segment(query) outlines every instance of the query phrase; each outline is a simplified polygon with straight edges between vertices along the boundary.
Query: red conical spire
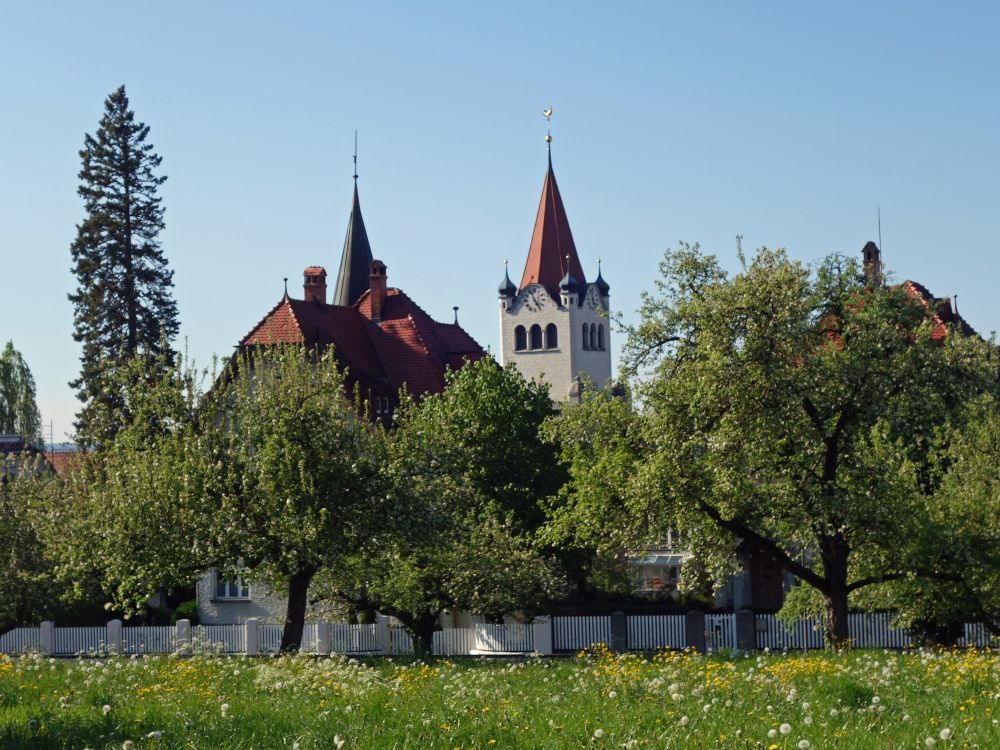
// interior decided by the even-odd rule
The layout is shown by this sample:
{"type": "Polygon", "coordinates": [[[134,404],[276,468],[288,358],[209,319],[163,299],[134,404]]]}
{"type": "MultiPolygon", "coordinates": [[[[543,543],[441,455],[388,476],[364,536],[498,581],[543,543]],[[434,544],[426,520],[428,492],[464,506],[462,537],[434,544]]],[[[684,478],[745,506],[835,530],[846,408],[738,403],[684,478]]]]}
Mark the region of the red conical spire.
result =
{"type": "Polygon", "coordinates": [[[567,262],[569,273],[581,287],[587,283],[576,250],[568,220],[552,167],[550,153],[547,172],[543,185],[541,198],[528,255],[519,287],[523,288],[532,283],[539,283],[545,286],[554,297],[558,299],[560,283],[567,272],[567,262]]]}

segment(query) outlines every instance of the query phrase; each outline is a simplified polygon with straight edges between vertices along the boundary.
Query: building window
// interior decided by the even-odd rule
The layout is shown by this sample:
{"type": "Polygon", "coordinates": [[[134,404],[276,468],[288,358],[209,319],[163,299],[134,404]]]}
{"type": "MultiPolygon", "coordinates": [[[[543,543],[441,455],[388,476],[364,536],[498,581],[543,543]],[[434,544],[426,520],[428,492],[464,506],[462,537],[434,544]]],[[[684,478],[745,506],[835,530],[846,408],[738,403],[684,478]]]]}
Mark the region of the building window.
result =
{"type": "Polygon", "coordinates": [[[216,576],[215,599],[245,600],[250,598],[249,587],[240,575],[232,579],[223,578],[217,571],[216,576]]]}
{"type": "Polygon", "coordinates": [[[537,323],[530,328],[530,346],[532,350],[543,349],[542,334],[541,328],[537,323]]]}
{"type": "Polygon", "coordinates": [[[515,329],[515,351],[524,351],[527,347],[527,338],[526,331],[524,326],[519,325],[515,329]]]}
{"type": "Polygon", "coordinates": [[[598,326],[597,338],[598,350],[604,351],[605,347],[604,340],[604,332],[603,323],[598,326]]]}
{"type": "Polygon", "coordinates": [[[596,324],[591,324],[589,329],[590,349],[594,350],[598,349],[597,343],[596,328],[596,324]]]}
{"type": "Polygon", "coordinates": [[[558,339],[557,326],[553,323],[547,324],[545,335],[545,347],[548,349],[553,349],[558,347],[558,339]]]}
{"type": "Polygon", "coordinates": [[[390,405],[388,397],[376,396],[374,399],[375,412],[376,416],[383,417],[388,417],[390,414],[390,405]]]}
{"type": "Polygon", "coordinates": [[[589,347],[589,326],[585,322],[582,326],[582,333],[583,349],[588,351],[589,347]]]}

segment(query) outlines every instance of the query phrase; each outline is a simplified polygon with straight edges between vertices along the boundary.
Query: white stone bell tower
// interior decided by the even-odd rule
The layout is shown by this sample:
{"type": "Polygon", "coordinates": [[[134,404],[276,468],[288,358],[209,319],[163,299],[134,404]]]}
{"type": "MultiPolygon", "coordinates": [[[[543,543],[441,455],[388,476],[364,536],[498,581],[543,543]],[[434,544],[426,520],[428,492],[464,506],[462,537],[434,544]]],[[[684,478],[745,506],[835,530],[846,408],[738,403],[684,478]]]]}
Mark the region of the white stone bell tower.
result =
{"type": "Polygon", "coordinates": [[[507,272],[499,290],[501,357],[504,364],[512,362],[525,377],[547,382],[554,401],[579,401],[581,385],[588,383],[595,387],[603,387],[611,378],[609,307],[609,287],[599,271],[596,281],[588,283],[579,260],[552,166],[550,154],[533,234],[520,284],[515,286],[507,272]]]}

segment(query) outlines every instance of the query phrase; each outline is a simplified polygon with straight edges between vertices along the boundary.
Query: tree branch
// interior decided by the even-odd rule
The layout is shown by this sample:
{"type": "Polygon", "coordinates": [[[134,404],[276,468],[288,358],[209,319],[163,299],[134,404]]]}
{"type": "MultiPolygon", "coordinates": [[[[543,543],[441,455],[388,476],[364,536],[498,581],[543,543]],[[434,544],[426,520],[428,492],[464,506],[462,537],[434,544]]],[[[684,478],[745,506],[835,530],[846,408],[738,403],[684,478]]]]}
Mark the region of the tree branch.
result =
{"type": "Polygon", "coordinates": [[[753,530],[741,522],[731,519],[724,519],[719,510],[700,499],[696,501],[704,513],[723,529],[730,531],[804,581],[822,591],[826,584],[826,579],[793,558],[775,542],[753,530]]]}

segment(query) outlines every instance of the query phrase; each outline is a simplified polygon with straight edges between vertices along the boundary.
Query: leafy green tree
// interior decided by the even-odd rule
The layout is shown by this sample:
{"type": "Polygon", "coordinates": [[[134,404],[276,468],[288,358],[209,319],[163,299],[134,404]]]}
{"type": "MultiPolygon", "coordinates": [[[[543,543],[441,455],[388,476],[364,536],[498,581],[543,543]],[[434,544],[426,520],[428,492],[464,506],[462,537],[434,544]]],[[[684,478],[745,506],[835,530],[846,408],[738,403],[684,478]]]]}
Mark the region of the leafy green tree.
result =
{"type": "Polygon", "coordinates": [[[217,465],[206,467],[217,488],[215,538],[221,553],[220,558],[231,570],[244,569],[250,574],[287,585],[287,607],[281,649],[290,651],[300,646],[311,584],[318,571],[349,555],[367,555],[373,539],[394,514],[384,463],[384,436],[380,427],[369,422],[345,391],[344,375],[338,367],[332,350],[308,353],[300,347],[266,347],[235,357],[227,377],[218,385],[209,410],[217,417],[202,424],[217,465]]]}
{"type": "Polygon", "coordinates": [[[325,572],[335,594],[359,608],[372,608],[397,617],[414,637],[417,650],[429,652],[438,617],[445,609],[458,608],[495,618],[513,612],[533,613],[562,590],[563,578],[553,554],[541,548],[536,533],[544,519],[544,500],[559,487],[564,475],[555,462],[555,448],[541,440],[538,428],[554,410],[544,386],[526,382],[513,368],[501,369],[490,359],[483,359],[448,374],[444,392],[405,402],[397,413],[398,425],[389,437],[388,466],[396,508],[392,524],[376,539],[371,552],[342,560],[340,565],[325,572]]]}
{"type": "MultiPolygon", "coordinates": [[[[833,255],[812,271],[777,251],[762,249],[730,278],[712,257],[686,246],[666,254],[655,292],[644,295],[639,326],[629,332],[624,370],[633,381],[642,418],[639,427],[609,425],[600,411],[592,411],[592,435],[609,428],[617,437],[608,460],[608,483],[620,482],[628,499],[620,516],[649,533],[672,526],[682,530],[694,555],[717,583],[734,567],[736,546],[765,555],[820,592],[825,604],[828,631],[834,643],[847,642],[848,595],[867,586],[912,575],[898,553],[926,522],[925,496],[932,488],[930,448],[935,428],[960,417],[963,403],[990,387],[997,368],[989,346],[973,337],[936,337],[925,306],[899,289],[869,288],[854,262],[833,255]]],[[[588,506],[609,512],[592,497],[579,501],[582,522],[603,523],[588,506]]],[[[572,441],[571,429],[561,439],[572,441]]]]}
{"type": "Polygon", "coordinates": [[[157,238],[165,223],[158,189],[167,177],[155,174],[162,160],[147,141],[149,127],[135,120],[123,85],[106,98],[105,111],[95,134],[85,136],[78,192],[84,200],[86,217],[79,226],[71,251],[78,287],[69,297],[74,306],[74,339],[82,344],[81,375],[71,383],[83,404],[76,423],[78,441],[89,448],[111,441],[123,422],[98,418],[94,412],[114,413],[127,420],[127,406],[113,373],[137,353],[166,354],[179,327],[176,303],[171,295],[172,275],[157,238]]]}
{"type": "Polygon", "coordinates": [[[926,515],[929,521],[908,546],[911,569],[932,569],[937,575],[907,577],[878,588],[873,594],[881,603],[891,602],[903,624],[935,641],[950,641],[964,622],[981,622],[995,635],[1000,636],[1000,470],[1000,403],[993,394],[972,401],[960,425],[943,428],[940,440],[939,481],[934,492],[927,496],[926,515]]]}
{"type": "Polygon", "coordinates": [[[19,462],[17,468],[8,475],[0,471],[0,539],[4,540],[0,554],[0,633],[9,627],[36,623],[48,615],[61,592],[53,580],[53,566],[37,534],[34,511],[46,496],[49,479],[38,474],[38,467],[25,458],[28,464],[19,462]]]}
{"type": "Polygon", "coordinates": [[[162,353],[136,355],[109,374],[131,416],[112,441],[84,456],[81,466],[53,489],[58,496],[40,510],[43,540],[52,557],[58,561],[57,574],[66,583],[101,581],[108,607],[130,615],[142,611],[148,598],[159,591],[193,584],[222,554],[214,540],[214,512],[220,491],[211,434],[203,435],[198,374],[162,353]]]}
{"type": "Polygon", "coordinates": [[[41,417],[36,402],[35,382],[30,370],[20,353],[14,347],[12,341],[8,341],[0,355],[0,434],[14,434],[22,436],[27,444],[37,446],[42,443],[41,417]]]}

